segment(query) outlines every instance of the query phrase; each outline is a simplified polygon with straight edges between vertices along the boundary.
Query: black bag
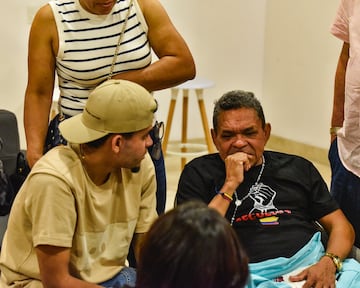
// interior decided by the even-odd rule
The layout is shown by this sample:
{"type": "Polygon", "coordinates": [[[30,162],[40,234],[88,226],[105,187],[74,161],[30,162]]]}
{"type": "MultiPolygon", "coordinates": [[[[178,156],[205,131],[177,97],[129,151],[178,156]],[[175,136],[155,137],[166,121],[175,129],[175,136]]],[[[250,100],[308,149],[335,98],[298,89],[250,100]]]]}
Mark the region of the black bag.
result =
{"type": "Polygon", "coordinates": [[[45,138],[44,153],[45,153],[51,149],[52,148],[61,145],[66,145],[67,141],[62,136],[58,127],[61,121],[62,121],[66,118],[65,117],[59,113],[50,121],[48,128],[46,139],[45,138]]]}
{"type": "Polygon", "coordinates": [[[16,170],[14,174],[10,175],[10,180],[16,197],[16,195],[25,180],[27,176],[30,172],[30,168],[27,163],[25,154],[23,152],[19,152],[17,156],[17,161],[16,170]]]}

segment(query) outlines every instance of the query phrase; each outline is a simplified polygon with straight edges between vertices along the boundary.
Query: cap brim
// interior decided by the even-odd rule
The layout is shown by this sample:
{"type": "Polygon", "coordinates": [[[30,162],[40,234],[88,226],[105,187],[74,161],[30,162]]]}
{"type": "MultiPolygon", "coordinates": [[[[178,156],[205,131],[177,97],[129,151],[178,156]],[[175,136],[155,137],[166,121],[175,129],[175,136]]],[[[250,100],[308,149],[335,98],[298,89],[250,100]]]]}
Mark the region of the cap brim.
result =
{"type": "Polygon", "coordinates": [[[77,114],[79,115],[74,116],[63,121],[59,125],[59,129],[62,135],[67,141],[71,143],[78,144],[87,143],[98,139],[108,134],[108,132],[103,132],[94,130],[87,127],[83,124],[82,119],[82,114],[77,114]]]}

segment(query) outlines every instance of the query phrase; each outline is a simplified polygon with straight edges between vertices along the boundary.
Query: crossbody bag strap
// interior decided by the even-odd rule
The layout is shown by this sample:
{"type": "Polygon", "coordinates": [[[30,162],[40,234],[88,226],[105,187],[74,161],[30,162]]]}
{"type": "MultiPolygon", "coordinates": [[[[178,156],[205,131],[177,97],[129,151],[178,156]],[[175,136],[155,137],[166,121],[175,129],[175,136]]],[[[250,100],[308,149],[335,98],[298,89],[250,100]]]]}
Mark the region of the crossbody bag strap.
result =
{"type": "Polygon", "coordinates": [[[121,31],[119,36],[118,43],[117,43],[113,59],[112,64],[110,70],[110,72],[107,79],[108,80],[112,78],[114,68],[116,63],[117,55],[119,51],[121,42],[122,41],[126,26],[130,13],[133,2],[133,0],[130,0],[129,8],[127,12],[125,20],[121,31]]]}

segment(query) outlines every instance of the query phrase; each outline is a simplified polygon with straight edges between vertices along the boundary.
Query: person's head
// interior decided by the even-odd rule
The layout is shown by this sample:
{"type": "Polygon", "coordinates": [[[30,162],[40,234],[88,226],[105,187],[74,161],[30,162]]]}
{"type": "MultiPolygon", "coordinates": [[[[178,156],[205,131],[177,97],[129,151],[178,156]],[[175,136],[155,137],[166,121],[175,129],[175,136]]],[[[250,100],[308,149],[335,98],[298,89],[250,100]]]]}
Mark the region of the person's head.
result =
{"type": "Polygon", "coordinates": [[[240,90],[234,90],[226,93],[219,99],[215,103],[213,114],[213,128],[211,132],[214,143],[222,159],[224,159],[229,155],[239,152],[243,152],[247,154],[250,161],[251,167],[261,163],[262,156],[266,143],[269,139],[271,128],[270,124],[266,123],[262,107],[259,101],[252,92],[248,92],[240,90]]]}
{"type": "Polygon", "coordinates": [[[140,250],[140,255],[137,267],[137,288],[197,288],[201,287],[214,288],[239,288],[244,287],[248,277],[248,259],[244,250],[240,243],[236,234],[228,221],[215,210],[200,202],[187,202],[161,215],[154,223],[146,235],[140,250]]]}
{"type": "Polygon", "coordinates": [[[80,4],[84,9],[90,13],[98,15],[106,15],[110,13],[115,4],[117,0],[79,0],[80,4]]]}
{"type": "Polygon", "coordinates": [[[99,149],[107,144],[109,148],[107,153],[112,153],[110,158],[119,160],[117,162],[120,167],[129,168],[138,167],[147,152],[147,148],[153,144],[149,134],[154,122],[154,113],[157,108],[157,104],[152,95],[143,87],[135,83],[124,80],[107,80],[91,92],[82,113],[65,120],[60,123],[59,128],[61,133],[68,142],[74,144],[79,144],[94,150],[99,149]],[[120,154],[122,157],[115,157],[120,154]]]}

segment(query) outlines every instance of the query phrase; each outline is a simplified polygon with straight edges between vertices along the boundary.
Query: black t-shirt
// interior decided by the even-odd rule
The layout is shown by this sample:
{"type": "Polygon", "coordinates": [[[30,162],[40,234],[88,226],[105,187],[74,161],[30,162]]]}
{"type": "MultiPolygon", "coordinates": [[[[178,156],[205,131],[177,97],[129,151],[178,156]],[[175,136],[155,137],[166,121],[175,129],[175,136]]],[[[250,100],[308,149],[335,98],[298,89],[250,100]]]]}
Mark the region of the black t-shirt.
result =
{"type": "MultiPolygon", "coordinates": [[[[326,184],[317,170],[311,162],[301,157],[277,152],[264,151],[265,167],[256,189],[249,193],[251,187],[256,182],[261,169],[261,165],[252,168],[245,174],[244,181],[236,190],[238,199],[244,199],[242,204],[238,207],[232,225],[246,249],[251,262],[256,262],[277,257],[289,257],[293,255],[304,246],[318,229],[313,222],[338,209],[336,202],[331,198],[326,184]]],[[[193,160],[186,165],[180,177],[176,198],[177,204],[194,199],[209,203],[222,187],[225,179],[225,164],[217,153],[200,157],[193,160]]],[[[235,194],[225,217],[231,222],[235,209],[235,194]]]]}

